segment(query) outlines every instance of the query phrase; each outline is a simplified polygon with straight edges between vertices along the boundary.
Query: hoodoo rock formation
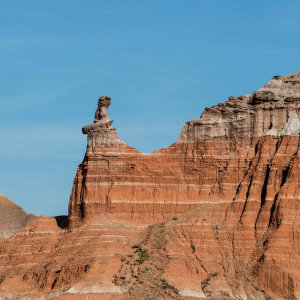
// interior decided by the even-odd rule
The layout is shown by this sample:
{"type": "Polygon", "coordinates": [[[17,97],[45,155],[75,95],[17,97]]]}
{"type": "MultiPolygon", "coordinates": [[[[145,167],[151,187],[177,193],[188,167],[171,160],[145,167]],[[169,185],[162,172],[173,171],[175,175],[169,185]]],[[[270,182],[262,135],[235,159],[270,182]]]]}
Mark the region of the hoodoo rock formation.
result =
{"type": "Polygon", "coordinates": [[[87,135],[87,151],[75,177],[69,205],[69,216],[60,218],[40,217],[0,244],[0,298],[9,299],[221,299],[300,299],[300,156],[299,152],[300,114],[300,72],[286,76],[275,76],[270,82],[253,94],[237,97],[230,97],[228,101],[206,109],[200,118],[186,123],[177,141],[169,147],[144,155],[121,140],[107,113],[111,100],[108,96],[100,97],[93,124],[83,127],[83,133],[87,135]]]}

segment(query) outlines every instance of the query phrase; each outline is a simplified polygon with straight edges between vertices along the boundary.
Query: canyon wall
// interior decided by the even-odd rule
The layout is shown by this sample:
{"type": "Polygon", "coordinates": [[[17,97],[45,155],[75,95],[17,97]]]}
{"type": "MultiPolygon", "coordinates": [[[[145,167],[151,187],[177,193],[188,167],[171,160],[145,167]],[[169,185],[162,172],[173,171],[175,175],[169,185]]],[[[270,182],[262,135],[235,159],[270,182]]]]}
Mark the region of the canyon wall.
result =
{"type": "Polygon", "coordinates": [[[11,299],[15,296],[32,299],[47,295],[48,299],[135,299],[300,299],[300,255],[299,190],[300,72],[286,76],[275,76],[270,82],[253,94],[237,97],[229,97],[228,101],[206,109],[198,120],[187,121],[177,141],[169,147],[146,154],[141,153],[121,140],[108,115],[108,108],[111,102],[110,96],[100,97],[93,124],[83,127],[83,133],[87,135],[87,150],[83,161],[78,168],[70,199],[68,217],[55,218],[40,218],[20,231],[13,237],[0,244],[0,297],[11,299]],[[12,282],[20,283],[17,287],[12,282]]]}
{"type": "Polygon", "coordinates": [[[191,210],[204,202],[230,202],[233,198],[238,187],[249,165],[255,154],[257,145],[268,136],[272,139],[278,141],[284,136],[298,136],[300,128],[299,113],[300,102],[299,79],[298,74],[287,76],[278,76],[254,94],[238,97],[230,97],[229,101],[206,109],[200,119],[187,122],[183,129],[177,142],[169,147],[156,151],[150,154],[143,154],[121,141],[115,129],[111,128],[112,120],[108,120],[109,126],[102,126],[107,121],[97,121],[93,124],[84,127],[83,132],[88,135],[88,143],[86,155],[77,172],[70,201],[69,216],[74,223],[82,221],[105,214],[114,214],[122,219],[132,221],[141,219],[150,223],[167,219],[173,215],[191,210]]]}

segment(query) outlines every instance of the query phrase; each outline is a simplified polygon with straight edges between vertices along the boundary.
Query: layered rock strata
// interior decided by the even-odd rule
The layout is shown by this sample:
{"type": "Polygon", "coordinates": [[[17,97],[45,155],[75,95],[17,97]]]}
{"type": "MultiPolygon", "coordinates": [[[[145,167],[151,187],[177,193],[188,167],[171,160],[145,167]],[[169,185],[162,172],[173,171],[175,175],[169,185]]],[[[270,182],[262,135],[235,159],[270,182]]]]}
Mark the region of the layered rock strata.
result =
{"type": "Polygon", "coordinates": [[[169,147],[145,155],[121,141],[108,115],[108,109],[111,99],[105,96],[100,98],[93,124],[83,127],[83,133],[88,134],[88,145],[84,160],[77,170],[69,205],[69,217],[64,219],[40,218],[23,229],[16,235],[0,245],[0,297],[11,300],[15,296],[32,299],[47,295],[48,299],[136,299],[300,299],[300,255],[299,190],[300,72],[286,76],[276,76],[256,93],[239,97],[230,97],[228,101],[206,109],[200,119],[187,122],[183,128],[178,141],[169,147]]]}
{"type": "MultiPolygon", "coordinates": [[[[191,210],[204,202],[230,202],[233,198],[243,176],[255,154],[255,148],[259,141],[268,135],[279,140],[283,135],[298,136],[300,128],[299,113],[300,102],[299,87],[299,73],[286,76],[277,76],[256,93],[236,98],[232,97],[226,102],[205,110],[200,119],[187,122],[183,129],[177,142],[169,147],[145,155],[121,141],[115,129],[107,126],[101,127],[104,123],[95,119],[96,123],[84,127],[82,131],[88,135],[88,147],[83,163],[79,166],[70,200],[69,215],[74,223],[104,214],[113,214],[121,219],[140,222],[141,219],[150,223],[167,219],[173,215],[191,210]],[[290,101],[292,94],[294,101],[290,101]]],[[[111,126],[110,118],[107,122],[111,126]]]]}

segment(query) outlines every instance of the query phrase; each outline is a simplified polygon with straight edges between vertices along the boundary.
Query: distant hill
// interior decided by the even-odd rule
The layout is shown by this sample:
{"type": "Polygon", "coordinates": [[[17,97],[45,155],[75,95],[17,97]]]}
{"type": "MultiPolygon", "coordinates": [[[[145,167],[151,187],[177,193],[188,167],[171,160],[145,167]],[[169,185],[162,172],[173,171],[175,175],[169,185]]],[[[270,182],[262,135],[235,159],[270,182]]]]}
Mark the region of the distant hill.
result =
{"type": "Polygon", "coordinates": [[[29,221],[36,217],[31,214],[27,214],[21,207],[17,205],[8,198],[6,196],[0,195],[0,241],[5,239],[13,235],[20,229],[26,225],[29,221]]]}
{"type": "MultiPolygon", "coordinates": [[[[107,96],[100,97],[93,123],[83,127],[83,133],[87,134],[87,148],[84,159],[77,169],[70,199],[68,216],[40,217],[31,222],[16,235],[0,243],[0,299],[109,300],[139,300],[143,299],[184,300],[220,300],[253,299],[300,300],[300,94],[300,72],[284,76],[277,75],[263,87],[252,94],[236,97],[230,96],[228,101],[205,109],[200,118],[186,122],[177,141],[172,145],[149,154],[141,153],[121,140],[108,115],[111,98],[107,96]]],[[[4,197],[0,211],[6,219],[0,219],[12,232],[23,226],[30,217],[20,208],[4,197]]]]}

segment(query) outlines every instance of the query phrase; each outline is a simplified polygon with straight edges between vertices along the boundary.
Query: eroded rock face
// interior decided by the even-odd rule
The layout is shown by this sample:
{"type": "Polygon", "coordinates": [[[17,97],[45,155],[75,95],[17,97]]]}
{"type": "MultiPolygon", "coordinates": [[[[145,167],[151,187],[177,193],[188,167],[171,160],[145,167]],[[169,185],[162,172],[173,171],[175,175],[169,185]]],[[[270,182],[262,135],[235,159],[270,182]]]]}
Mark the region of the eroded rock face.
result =
{"type": "Polygon", "coordinates": [[[286,97],[299,96],[298,92],[300,84],[298,73],[287,76],[277,76],[255,94],[238,97],[230,97],[229,101],[206,109],[200,119],[187,122],[183,129],[177,142],[167,148],[156,151],[149,155],[143,154],[121,141],[117,134],[115,129],[107,128],[91,132],[84,131],[88,136],[88,146],[84,161],[79,167],[75,180],[70,202],[69,214],[73,223],[82,221],[108,213],[125,220],[135,221],[141,219],[145,222],[151,223],[167,219],[176,214],[186,212],[198,206],[200,202],[227,202],[232,200],[242,177],[255,153],[258,142],[270,135],[276,139],[282,139],[285,135],[298,137],[300,128],[300,101],[286,102],[286,97]],[[266,91],[273,94],[277,101],[262,100],[257,102],[258,95],[266,91]],[[273,86],[277,87],[272,91],[273,86]]]}
{"type": "Polygon", "coordinates": [[[180,142],[190,142],[209,138],[224,137],[228,139],[240,138],[246,141],[251,141],[251,138],[269,135],[279,136],[284,135],[298,135],[300,128],[299,124],[300,90],[300,72],[286,76],[276,76],[268,83],[256,92],[254,94],[237,97],[229,97],[229,101],[217,105],[210,108],[206,108],[200,119],[188,122],[183,129],[179,139],[180,142]],[[291,126],[291,122],[296,126],[291,126]]]}
{"type": "Polygon", "coordinates": [[[300,299],[300,263],[299,184],[300,72],[287,76],[276,76],[256,93],[239,97],[230,97],[228,101],[206,109],[200,118],[186,123],[177,142],[170,146],[146,155],[129,146],[120,139],[109,118],[107,109],[111,100],[108,96],[100,97],[93,124],[83,127],[83,133],[87,134],[88,143],[85,157],[77,171],[70,200],[68,221],[62,226],[53,218],[41,218],[24,228],[17,235],[0,244],[0,296],[9,299],[16,295],[31,299],[46,296],[50,299],[174,299],[300,299]],[[20,283],[15,288],[14,282],[20,283]]]}

